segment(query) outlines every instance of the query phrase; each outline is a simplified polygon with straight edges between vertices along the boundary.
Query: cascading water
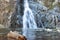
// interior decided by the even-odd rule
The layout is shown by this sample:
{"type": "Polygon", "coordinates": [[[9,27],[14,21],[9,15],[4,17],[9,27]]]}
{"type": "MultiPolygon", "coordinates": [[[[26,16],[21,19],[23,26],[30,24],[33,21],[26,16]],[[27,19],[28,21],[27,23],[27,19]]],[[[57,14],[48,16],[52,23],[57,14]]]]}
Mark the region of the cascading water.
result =
{"type": "Polygon", "coordinates": [[[27,33],[27,29],[37,29],[37,27],[36,23],[34,19],[34,16],[32,11],[29,7],[28,0],[24,0],[24,9],[23,22],[23,34],[25,37],[27,33]]]}

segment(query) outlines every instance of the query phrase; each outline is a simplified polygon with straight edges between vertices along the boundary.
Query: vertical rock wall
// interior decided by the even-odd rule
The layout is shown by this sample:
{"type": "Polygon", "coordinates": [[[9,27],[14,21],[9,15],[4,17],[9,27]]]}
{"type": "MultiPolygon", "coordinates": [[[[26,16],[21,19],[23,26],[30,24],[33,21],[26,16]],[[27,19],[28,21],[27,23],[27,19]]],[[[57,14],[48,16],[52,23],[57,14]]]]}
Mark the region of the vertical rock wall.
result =
{"type": "Polygon", "coordinates": [[[16,5],[14,13],[12,14],[11,21],[11,26],[9,26],[14,28],[17,27],[17,28],[20,27],[24,27],[22,25],[23,21],[22,23],[22,18],[24,11],[23,13],[24,9],[24,1],[22,0],[17,0],[16,3],[16,5]]]}
{"type": "Polygon", "coordinates": [[[9,25],[8,20],[9,22],[9,18],[8,18],[13,12],[15,8],[15,0],[0,0],[0,24],[5,26],[6,27],[10,26],[9,25]],[[11,1],[11,2],[10,3],[10,1],[11,1]]]}

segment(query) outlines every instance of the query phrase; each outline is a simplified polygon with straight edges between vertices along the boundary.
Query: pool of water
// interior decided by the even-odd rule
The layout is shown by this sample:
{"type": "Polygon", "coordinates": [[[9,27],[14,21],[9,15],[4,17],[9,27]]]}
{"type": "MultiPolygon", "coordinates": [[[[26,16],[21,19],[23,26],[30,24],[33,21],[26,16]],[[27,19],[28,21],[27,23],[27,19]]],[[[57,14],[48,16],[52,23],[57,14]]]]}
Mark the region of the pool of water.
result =
{"type": "MultiPolygon", "coordinates": [[[[27,36],[27,40],[60,40],[60,33],[55,30],[49,31],[42,29],[28,29],[27,31],[26,38],[27,36]]],[[[0,40],[8,40],[8,38],[6,36],[7,34],[10,30],[17,31],[21,34],[22,34],[22,29],[18,28],[14,29],[13,28],[11,29],[0,29],[0,40]]],[[[10,38],[10,40],[11,40],[11,39],[10,38]]]]}

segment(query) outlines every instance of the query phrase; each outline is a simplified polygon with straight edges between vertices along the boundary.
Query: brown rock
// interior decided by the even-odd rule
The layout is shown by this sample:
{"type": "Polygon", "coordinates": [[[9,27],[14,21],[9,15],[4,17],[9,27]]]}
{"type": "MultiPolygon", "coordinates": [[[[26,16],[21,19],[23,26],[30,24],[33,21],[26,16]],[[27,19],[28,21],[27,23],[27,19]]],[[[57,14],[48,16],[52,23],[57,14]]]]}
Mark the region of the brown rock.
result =
{"type": "Polygon", "coordinates": [[[11,31],[7,34],[8,40],[27,40],[25,36],[19,34],[19,33],[15,31],[13,32],[11,31]]]}

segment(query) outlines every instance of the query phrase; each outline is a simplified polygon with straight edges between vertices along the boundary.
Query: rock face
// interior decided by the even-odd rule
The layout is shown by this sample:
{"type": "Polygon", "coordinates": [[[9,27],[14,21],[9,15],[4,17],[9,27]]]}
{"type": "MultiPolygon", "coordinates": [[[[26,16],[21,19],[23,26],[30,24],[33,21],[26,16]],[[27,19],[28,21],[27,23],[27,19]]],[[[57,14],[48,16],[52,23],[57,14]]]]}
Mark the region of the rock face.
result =
{"type": "MultiPolygon", "coordinates": [[[[60,9],[59,5],[54,6],[54,7],[50,5],[50,4],[48,5],[52,7],[52,9],[51,9],[45,5],[41,3],[38,2],[39,0],[37,2],[35,1],[36,2],[32,1],[34,2],[29,2],[30,7],[32,10],[34,14],[36,22],[38,27],[43,27],[50,28],[55,28],[58,23],[59,23],[59,19],[60,13],[59,11],[60,9]],[[53,27],[53,26],[54,26],[55,27],[53,27]]],[[[51,1],[48,0],[48,3],[52,1],[52,3],[55,1],[49,0],[51,1]]],[[[45,2],[43,1],[41,0],[41,2],[45,2]]]]}
{"type": "Polygon", "coordinates": [[[23,1],[20,0],[17,0],[16,3],[16,5],[14,13],[12,14],[11,21],[11,26],[9,26],[14,28],[15,27],[19,28],[17,27],[23,27],[22,24],[23,26],[22,22],[23,24],[22,20],[23,22],[22,17],[24,13],[23,10],[24,12],[24,6],[23,2],[25,1],[21,0],[23,1]]]}
{"type": "Polygon", "coordinates": [[[15,8],[14,4],[15,5],[14,3],[16,2],[13,0],[11,3],[11,0],[0,0],[0,24],[4,25],[5,27],[9,26],[9,23],[8,23],[10,19],[9,18],[10,16],[13,12],[15,8]],[[12,5],[13,5],[13,6],[12,7],[12,5]]]}
{"type": "MultiPolygon", "coordinates": [[[[35,20],[38,27],[55,28],[59,20],[59,14],[60,14],[60,11],[59,10],[60,10],[59,6],[57,5],[53,7],[53,6],[51,6],[51,4],[49,4],[49,6],[47,7],[47,5],[45,5],[46,3],[44,3],[45,1],[42,0],[28,0],[29,1],[29,6],[32,9],[32,11],[34,13],[34,16],[35,16],[35,20]],[[49,7],[50,5],[51,7],[49,7]],[[51,8],[51,9],[50,9],[51,8]],[[53,27],[54,26],[54,27],[53,27]]],[[[22,18],[24,13],[24,5],[23,4],[24,4],[23,0],[22,1],[21,0],[16,1],[17,2],[16,7],[14,13],[12,14],[12,17],[11,17],[11,26],[10,27],[24,27],[22,26],[23,25],[23,22],[22,22],[23,21],[22,18]]],[[[52,2],[52,3],[55,2],[51,0],[50,1],[48,0],[48,4],[49,2],[52,2]]],[[[47,0],[46,0],[47,1],[47,0]]]]}
{"type": "MultiPolygon", "coordinates": [[[[28,0],[29,2],[29,6],[32,10],[32,11],[34,14],[35,20],[38,27],[49,27],[47,26],[51,27],[55,26],[56,28],[56,24],[57,26],[60,21],[60,9],[59,2],[57,3],[58,5],[51,6],[51,5],[54,1],[55,0],[51,1],[53,0],[47,0],[49,1],[45,0],[28,0]],[[45,2],[47,1],[47,3],[45,2]],[[50,4],[49,5],[49,3],[50,3],[50,4]]],[[[15,28],[13,27],[21,27],[22,29],[23,25],[22,27],[23,23],[23,22],[22,18],[24,13],[24,0],[20,1],[22,0],[0,0],[0,6],[1,4],[0,9],[0,24],[1,24],[7,27],[7,26],[15,28]]]]}
{"type": "Polygon", "coordinates": [[[4,26],[0,24],[0,28],[6,28],[4,26]]]}

